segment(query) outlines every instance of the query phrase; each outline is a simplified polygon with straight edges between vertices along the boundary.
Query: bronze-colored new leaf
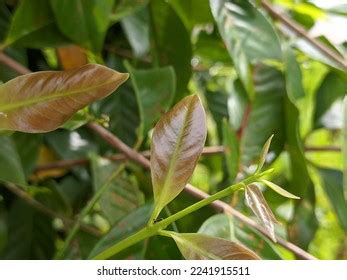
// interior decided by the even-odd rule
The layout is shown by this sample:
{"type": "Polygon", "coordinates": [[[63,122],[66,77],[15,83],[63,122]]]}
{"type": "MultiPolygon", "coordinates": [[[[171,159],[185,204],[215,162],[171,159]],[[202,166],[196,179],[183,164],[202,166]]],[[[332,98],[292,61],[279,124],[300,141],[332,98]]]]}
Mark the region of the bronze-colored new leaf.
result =
{"type": "Polygon", "coordinates": [[[103,66],[94,64],[89,64],[77,69],[66,71],[46,71],[29,74],[18,77],[0,86],[0,131],[4,130],[19,131],[31,133],[46,132],[56,129],[71,117],[77,111],[92,102],[105,97],[109,95],[128,79],[128,74],[118,72],[103,66]]]}
{"type": "Polygon", "coordinates": [[[155,219],[163,208],[179,194],[187,183],[193,172],[204,145],[206,137],[206,122],[205,113],[199,98],[195,95],[184,98],[167,113],[160,120],[155,127],[152,138],[151,153],[151,171],[154,194],[155,208],[152,215],[152,219],[155,219]]]}
{"type": "Polygon", "coordinates": [[[274,223],[278,223],[272,211],[268,205],[262,193],[258,187],[254,184],[251,184],[246,187],[245,192],[246,201],[248,205],[252,210],[254,213],[261,221],[264,225],[271,238],[275,243],[276,241],[274,230],[274,223]]]}
{"type": "Polygon", "coordinates": [[[223,239],[202,234],[191,233],[187,233],[181,234],[172,232],[170,235],[175,241],[180,251],[185,259],[192,260],[259,260],[260,258],[253,252],[241,244],[223,239]]]}

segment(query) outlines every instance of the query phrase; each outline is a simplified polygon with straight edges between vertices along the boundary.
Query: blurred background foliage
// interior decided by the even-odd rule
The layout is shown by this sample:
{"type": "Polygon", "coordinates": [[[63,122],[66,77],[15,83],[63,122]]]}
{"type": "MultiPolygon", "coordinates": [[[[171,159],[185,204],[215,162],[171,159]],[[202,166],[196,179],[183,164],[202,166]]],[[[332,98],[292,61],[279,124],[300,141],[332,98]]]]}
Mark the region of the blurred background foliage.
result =
{"type": "MultiPolygon", "coordinates": [[[[64,240],[69,224],[121,162],[108,159],[115,151],[83,125],[92,119],[108,126],[109,130],[130,146],[141,151],[148,150],[153,126],[160,116],[186,95],[197,93],[202,99],[207,112],[208,130],[207,144],[216,152],[202,157],[191,180],[194,185],[209,193],[213,193],[244,177],[253,170],[263,144],[271,134],[275,134],[266,165],[276,168],[271,180],[303,199],[297,202],[289,201],[270,191],[265,191],[264,195],[281,223],[276,226],[276,233],[321,259],[347,259],[347,148],[347,101],[343,102],[347,89],[346,59],[347,47],[347,1],[301,0],[248,1],[244,0],[38,0],[0,0],[0,47],[3,52],[32,71],[69,69],[88,63],[100,63],[119,71],[130,73],[130,80],[114,94],[77,113],[64,127],[53,132],[38,135],[19,133],[0,136],[0,254],[2,259],[51,259],[64,240]],[[32,200],[38,201],[53,214],[28,204],[32,200]],[[8,188],[6,182],[16,183],[22,192],[8,188]],[[221,145],[225,146],[225,153],[218,152],[221,145]],[[299,27],[303,34],[294,29],[291,23],[299,27]]],[[[126,162],[126,167],[112,183],[93,210],[84,220],[84,224],[70,247],[67,258],[82,259],[120,240],[146,223],[152,201],[150,173],[134,163],[126,162]]],[[[173,224],[173,229],[182,232],[198,231],[229,239],[238,239],[266,259],[294,259],[294,255],[233,218],[215,212],[210,208],[205,208],[173,224]]],[[[162,259],[180,259],[181,255],[173,242],[161,237],[154,237],[121,253],[117,258],[162,259]]],[[[183,192],[165,211],[163,215],[175,212],[196,200],[183,192]]],[[[17,72],[6,63],[0,52],[0,81],[5,82],[17,76],[17,72]]],[[[237,194],[229,201],[233,207],[252,216],[245,204],[243,195],[237,194]]]]}

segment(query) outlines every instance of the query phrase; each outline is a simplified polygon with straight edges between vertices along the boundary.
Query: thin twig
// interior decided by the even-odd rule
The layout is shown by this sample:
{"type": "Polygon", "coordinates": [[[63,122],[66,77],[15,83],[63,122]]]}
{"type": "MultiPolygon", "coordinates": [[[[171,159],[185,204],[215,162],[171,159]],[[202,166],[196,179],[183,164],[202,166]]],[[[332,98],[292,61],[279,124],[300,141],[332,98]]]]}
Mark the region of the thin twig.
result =
{"type": "Polygon", "coordinates": [[[307,30],[297,23],[292,20],[288,17],[282,13],[278,12],[267,0],[262,0],[261,3],[262,7],[267,11],[268,11],[271,17],[278,20],[287,27],[305,40],[318,50],[343,68],[346,69],[347,67],[347,63],[346,59],[321,42],[309,36],[307,30]]]}
{"type": "Polygon", "coordinates": [[[341,152],[341,147],[333,146],[306,146],[305,148],[305,152],[341,152]]]}
{"type": "MultiPolygon", "coordinates": [[[[93,123],[86,125],[95,132],[113,147],[120,151],[129,159],[139,163],[146,169],[150,169],[150,163],[148,159],[136,151],[129,147],[114,135],[100,125],[93,123]]],[[[234,209],[229,205],[221,201],[215,201],[211,204],[216,210],[223,211],[226,213],[234,216],[244,223],[254,228],[267,237],[270,238],[267,232],[259,225],[241,213],[234,209]]],[[[308,253],[297,246],[283,239],[278,237],[277,239],[278,243],[295,254],[299,258],[313,260],[316,258],[308,253]]],[[[185,188],[186,191],[195,197],[199,199],[203,199],[209,196],[208,194],[189,184],[185,188]]],[[[16,67],[17,66],[5,60],[7,65],[14,69],[21,74],[27,74],[19,71],[23,70],[16,67]]],[[[29,70],[25,68],[28,72],[29,70]]]]}
{"type": "MultiPolygon", "coordinates": [[[[52,210],[33,198],[24,191],[15,185],[15,184],[9,182],[2,185],[7,188],[7,189],[20,198],[29,205],[42,213],[47,216],[54,219],[55,218],[61,219],[64,223],[65,224],[69,226],[74,224],[75,222],[74,220],[66,217],[52,210]]],[[[102,236],[101,232],[95,228],[83,224],[82,226],[81,224],[81,229],[87,233],[89,233],[98,237],[102,236]]]]}
{"type": "MultiPolygon", "coordinates": [[[[44,171],[55,169],[67,169],[72,168],[76,166],[81,166],[89,164],[89,159],[85,158],[81,158],[79,159],[72,159],[55,161],[53,162],[37,166],[34,172],[34,173],[38,173],[44,171]]],[[[208,147],[204,147],[202,154],[206,156],[219,154],[223,154],[224,152],[224,147],[222,146],[212,146],[208,147]]],[[[116,155],[106,156],[102,157],[104,158],[113,161],[123,161],[127,159],[127,157],[123,154],[114,154],[116,155]]],[[[144,157],[149,158],[150,156],[150,151],[146,150],[138,153],[142,154],[144,157]]]]}
{"type": "Polygon", "coordinates": [[[22,75],[31,73],[31,71],[27,68],[13,59],[9,56],[2,52],[0,52],[0,63],[7,65],[9,67],[17,72],[17,73],[22,75]]]}
{"type": "MultiPolygon", "coordinates": [[[[92,123],[87,126],[96,133],[103,139],[108,142],[111,146],[118,150],[123,152],[128,158],[138,163],[148,170],[150,169],[150,161],[142,155],[137,152],[138,151],[133,150],[125,144],[118,138],[106,129],[96,123],[92,123]],[[127,148],[123,151],[124,146],[127,148]]],[[[262,227],[252,220],[241,213],[234,209],[229,205],[221,201],[217,200],[210,204],[218,211],[222,211],[228,214],[232,215],[244,223],[253,228],[254,228],[266,237],[270,238],[268,233],[262,227]]],[[[316,258],[308,253],[297,246],[281,238],[277,237],[277,241],[285,248],[291,251],[298,257],[304,259],[308,259],[312,260],[316,258]]],[[[208,194],[189,184],[185,185],[185,191],[189,193],[193,196],[199,199],[204,199],[210,196],[208,194]]]]}

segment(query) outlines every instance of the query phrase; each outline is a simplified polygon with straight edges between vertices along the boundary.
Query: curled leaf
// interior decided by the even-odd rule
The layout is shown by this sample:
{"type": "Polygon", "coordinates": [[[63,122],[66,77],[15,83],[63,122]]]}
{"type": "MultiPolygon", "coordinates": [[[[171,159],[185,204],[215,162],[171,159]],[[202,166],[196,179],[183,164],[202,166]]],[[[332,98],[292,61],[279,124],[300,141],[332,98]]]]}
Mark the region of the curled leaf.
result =
{"type": "Polygon", "coordinates": [[[263,147],[261,153],[258,164],[257,168],[255,173],[259,173],[262,168],[266,160],[266,157],[268,153],[272,139],[274,135],[271,135],[266,142],[263,147]]]}
{"type": "Polygon", "coordinates": [[[109,95],[128,79],[128,74],[118,72],[103,66],[94,64],[89,64],[77,69],[66,71],[46,71],[29,74],[18,77],[0,86],[0,130],[6,130],[19,131],[31,133],[46,132],[51,131],[56,129],[66,121],[76,112],[92,102],[105,97],[109,95]]]}
{"type": "Polygon", "coordinates": [[[226,240],[221,238],[213,237],[207,235],[195,233],[187,233],[181,234],[173,232],[169,232],[170,236],[174,239],[180,251],[185,259],[192,260],[259,260],[260,258],[253,252],[244,246],[238,243],[226,240]]]}
{"type": "Polygon", "coordinates": [[[246,201],[248,205],[252,210],[254,213],[261,221],[264,225],[271,238],[275,243],[276,241],[274,229],[274,223],[278,223],[272,211],[268,205],[262,193],[258,187],[254,184],[251,184],[246,187],[245,191],[245,195],[246,201]]]}
{"type": "Polygon", "coordinates": [[[205,113],[199,98],[195,95],[184,98],[176,106],[163,116],[156,126],[153,133],[151,151],[151,171],[154,195],[155,207],[153,212],[152,219],[156,219],[161,210],[181,192],[193,173],[195,167],[204,145],[206,137],[206,124],[205,113]]]}
{"type": "Polygon", "coordinates": [[[279,194],[285,197],[293,199],[300,199],[300,197],[296,196],[285,190],[279,186],[272,182],[268,181],[264,179],[262,179],[259,181],[263,183],[279,194]]]}

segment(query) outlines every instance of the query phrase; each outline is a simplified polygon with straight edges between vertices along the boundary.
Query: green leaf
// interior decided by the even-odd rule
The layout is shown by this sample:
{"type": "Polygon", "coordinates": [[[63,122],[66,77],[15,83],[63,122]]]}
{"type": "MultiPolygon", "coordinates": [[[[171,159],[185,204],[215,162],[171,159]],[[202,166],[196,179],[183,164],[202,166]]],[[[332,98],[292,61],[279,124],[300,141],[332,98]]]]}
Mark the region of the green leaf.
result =
{"type": "Polygon", "coordinates": [[[225,153],[224,153],[228,170],[230,182],[234,182],[238,173],[239,169],[240,153],[239,149],[239,145],[235,131],[231,128],[228,122],[224,118],[223,125],[223,144],[225,148],[225,153]]]}
{"type": "Polygon", "coordinates": [[[317,91],[316,96],[316,105],[314,115],[314,122],[315,128],[321,127],[325,124],[323,118],[325,114],[337,99],[344,97],[347,91],[347,80],[344,76],[337,72],[329,72],[324,79],[321,84],[317,91]]]}
{"type": "Polygon", "coordinates": [[[134,210],[140,207],[140,205],[144,203],[144,198],[138,187],[132,182],[131,182],[126,178],[118,177],[109,183],[108,181],[112,173],[116,171],[118,165],[96,155],[91,156],[91,169],[93,178],[94,190],[95,192],[105,184],[109,184],[108,188],[102,195],[99,201],[101,210],[112,225],[134,210]]]}
{"type": "Polygon", "coordinates": [[[152,20],[153,22],[151,36],[154,46],[152,47],[157,54],[159,62],[161,66],[171,65],[174,67],[176,76],[176,91],[175,100],[176,102],[186,95],[188,83],[192,74],[191,65],[192,49],[190,37],[184,25],[171,6],[166,1],[158,0],[152,0],[150,4],[152,20]]]}
{"type": "Polygon", "coordinates": [[[274,183],[267,180],[262,179],[259,181],[265,184],[265,185],[269,187],[276,192],[281,195],[288,198],[295,199],[300,199],[300,197],[294,195],[285,190],[274,183]]]}
{"type": "Polygon", "coordinates": [[[92,0],[87,1],[77,0],[50,0],[51,4],[57,24],[62,33],[76,43],[97,53],[101,52],[106,32],[108,28],[110,19],[109,18],[115,0],[106,0],[102,1],[92,0]]]}
{"type": "Polygon", "coordinates": [[[121,24],[125,34],[133,50],[135,57],[141,57],[148,53],[150,48],[149,33],[149,17],[147,9],[141,9],[135,13],[128,16],[122,19],[121,24]]]}
{"type": "Polygon", "coordinates": [[[254,252],[263,259],[273,260],[282,259],[282,257],[280,253],[274,244],[274,243],[269,240],[255,230],[251,227],[247,227],[241,222],[236,219],[234,219],[230,216],[225,214],[216,214],[207,219],[202,225],[199,230],[199,233],[207,234],[208,235],[225,239],[236,242],[239,241],[254,252]]]}
{"type": "Polygon", "coordinates": [[[174,239],[177,245],[185,259],[192,260],[256,260],[260,259],[257,255],[242,245],[238,243],[219,238],[213,237],[207,235],[201,234],[187,233],[181,234],[173,232],[169,232],[170,237],[174,239]]]}
{"type": "Polygon", "coordinates": [[[286,95],[285,85],[283,77],[280,72],[273,68],[262,65],[259,65],[254,74],[255,87],[256,95],[254,100],[251,104],[251,111],[248,119],[248,123],[244,130],[240,143],[240,148],[243,152],[242,155],[242,163],[247,166],[258,160],[263,146],[266,141],[272,134],[276,135],[272,143],[271,148],[272,160],[274,160],[283,150],[285,139],[285,127],[283,102],[286,95]]]}
{"type": "Polygon", "coordinates": [[[21,164],[21,160],[14,144],[11,137],[5,136],[0,136],[0,180],[3,181],[7,181],[22,185],[24,185],[26,182],[23,168],[21,164]]]}
{"type": "Polygon", "coordinates": [[[143,122],[141,118],[141,110],[139,100],[131,86],[129,81],[117,91],[117,94],[113,94],[97,103],[92,104],[92,108],[96,111],[98,115],[106,115],[110,117],[109,130],[113,133],[129,146],[134,147],[141,143],[143,136],[143,122]]]}
{"type": "Polygon", "coordinates": [[[11,21],[11,14],[9,10],[5,4],[4,0],[0,0],[0,41],[2,42],[6,35],[8,30],[10,19],[11,21]]]}
{"type": "Polygon", "coordinates": [[[259,188],[255,184],[251,184],[246,187],[245,191],[245,195],[246,201],[248,205],[261,222],[264,224],[265,228],[274,242],[276,242],[276,240],[274,228],[274,223],[278,223],[275,217],[267,203],[262,193],[259,188]]]}
{"type": "Polygon", "coordinates": [[[246,109],[248,102],[247,93],[242,85],[241,81],[239,80],[235,80],[230,86],[228,103],[227,104],[228,106],[229,122],[232,127],[235,131],[239,130],[241,128],[243,119],[246,109]]]}
{"type": "Polygon", "coordinates": [[[0,86],[0,130],[12,130],[32,133],[52,131],[57,128],[70,118],[73,114],[90,103],[106,96],[110,94],[116,89],[128,78],[128,74],[123,74],[112,70],[100,65],[90,64],[77,69],[66,71],[47,71],[24,75],[16,78],[0,86]]]}
{"type": "Polygon", "coordinates": [[[15,44],[30,47],[54,46],[59,45],[67,41],[59,32],[55,25],[54,17],[48,0],[22,0],[19,4],[13,17],[5,43],[5,45],[15,44]]]}
{"type": "MultiPolygon", "coordinates": [[[[90,259],[101,253],[110,247],[140,230],[145,226],[149,218],[152,205],[147,204],[133,211],[126,216],[115,224],[111,230],[103,237],[100,240],[93,249],[90,254],[88,258],[90,259]]],[[[143,242],[140,242],[116,255],[112,258],[117,259],[127,258],[136,259],[143,259],[143,242]]]]}
{"type": "Polygon", "coordinates": [[[347,96],[345,96],[344,101],[344,120],[343,139],[343,149],[342,147],[343,155],[343,160],[344,158],[343,165],[343,187],[344,191],[345,201],[347,201],[347,96]]]}
{"type": "Polygon", "coordinates": [[[254,94],[250,65],[269,59],[281,60],[282,56],[279,40],[272,25],[267,20],[260,11],[257,10],[248,0],[244,1],[222,0],[210,0],[211,10],[217,24],[219,31],[234,62],[235,68],[247,91],[250,97],[253,98],[254,94]]]}
{"type": "Polygon", "coordinates": [[[233,221],[231,217],[227,215],[223,214],[216,214],[207,219],[201,226],[198,232],[199,233],[204,234],[215,237],[222,238],[228,240],[235,241],[236,239],[235,234],[235,230],[233,221]]]}
{"type": "Polygon", "coordinates": [[[210,9],[208,0],[170,0],[169,2],[183,21],[185,25],[188,30],[192,30],[196,24],[205,24],[213,22],[213,18],[210,9]]]}
{"type": "Polygon", "coordinates": [[[12,137],[14,143],[21,160],[22,165],[26,176],[27,177],[32,174],[37,164],[39,153],[39,148],[42,143],[42,136],[38,134],[28,134],[16,132],[12,137]]]}
{"type": "Polygon", "coordinates": [[[151,171],[154,195],[155,207],[151,218],[156,219],[163,208],[181,192],[190,178],[193,172],[203,148],[206,137],[206,122],[204,110],[198,96],[194,95],[185,98],[177,104],[167,113],[160,120],[155,127],[152,138],[151,153],[151,171]]]}
{"type": "Polygon", "coordinates": [[[321,177],[323,184],[324,189],[329,199],[331,204],[335,211],[338,218],[343,229],[347,230],[347,202],[344,198],[343,189],[343,175],[341,171],[330,169],[325,169],[319,168],[318,171],[321,177]]]}
{"type": "Polygon", "coordinates": [[[44,260],[52,258],[55,248],[55,235],[52,220],[49,218],[38,212],[21,200],[17,199],[13,204],[10,210],[8,219],[9,223],[8,239],[7,246],[4,253],[4,259],[17,260],[25,260],[32,259],[44,260]]]}
{"type": "Polygon", "coordinates": [[[255,172],[255,173],[259,173],[263,167],[266,161],[266,158],[268,154],[272,139],[274,137],[273,133],[265,143],[260,154],[260,156],[257,168],[255,172]]]}
{"type": "Polygon", "coordinates": [[[304,152],[303,146],[303,142],[300,138],[299,115],[299,111],[291,101],[286,97],[285,103],[286,125],[286,146],[289,156],[289,169],[290,175],[288,187],[286,188],[289,192],[294,193],[301,197],[301,200],[296,202],[294,215],[288,229],[290,240],[297,244],[302,248],[308,248],[309,244],[313,238],[318,227],[318,223],[315,211],[315,190],[307,168],[307,163],[304,152]]]}
{"type": "Polygon", "coordinates": [[[291,101],[295,103],[296,101],[305,96],[305,94],[302,82],[302,75],[300,67],[296,59],[294,51],[292,50],[290,46],[287,46],[285,50],[285,66],[286,86],[287,92],[289,97],[291,101]]]}
{"type": "Polygon", "coordinates": [[[171,67],[156,68],[147,70],[138,70],[133,68],[127,62],[126,67],[131,76],[131,80],[139,101],[143,116],[142,117],[144,121],[144,133],[147,133],[159,119],[161,115],[169,109],[175,93],[175,84],[176,82],[174,69],[171,67]]]}
{"type": "Polygon", "coordinates": [[[117,22],[123,18],[128,16],[136,12],[148,4],[149,0],[116,0],[116,2],[114,6],[113,12],[110,16],[111,21],[113,22],[117,22]]]}

